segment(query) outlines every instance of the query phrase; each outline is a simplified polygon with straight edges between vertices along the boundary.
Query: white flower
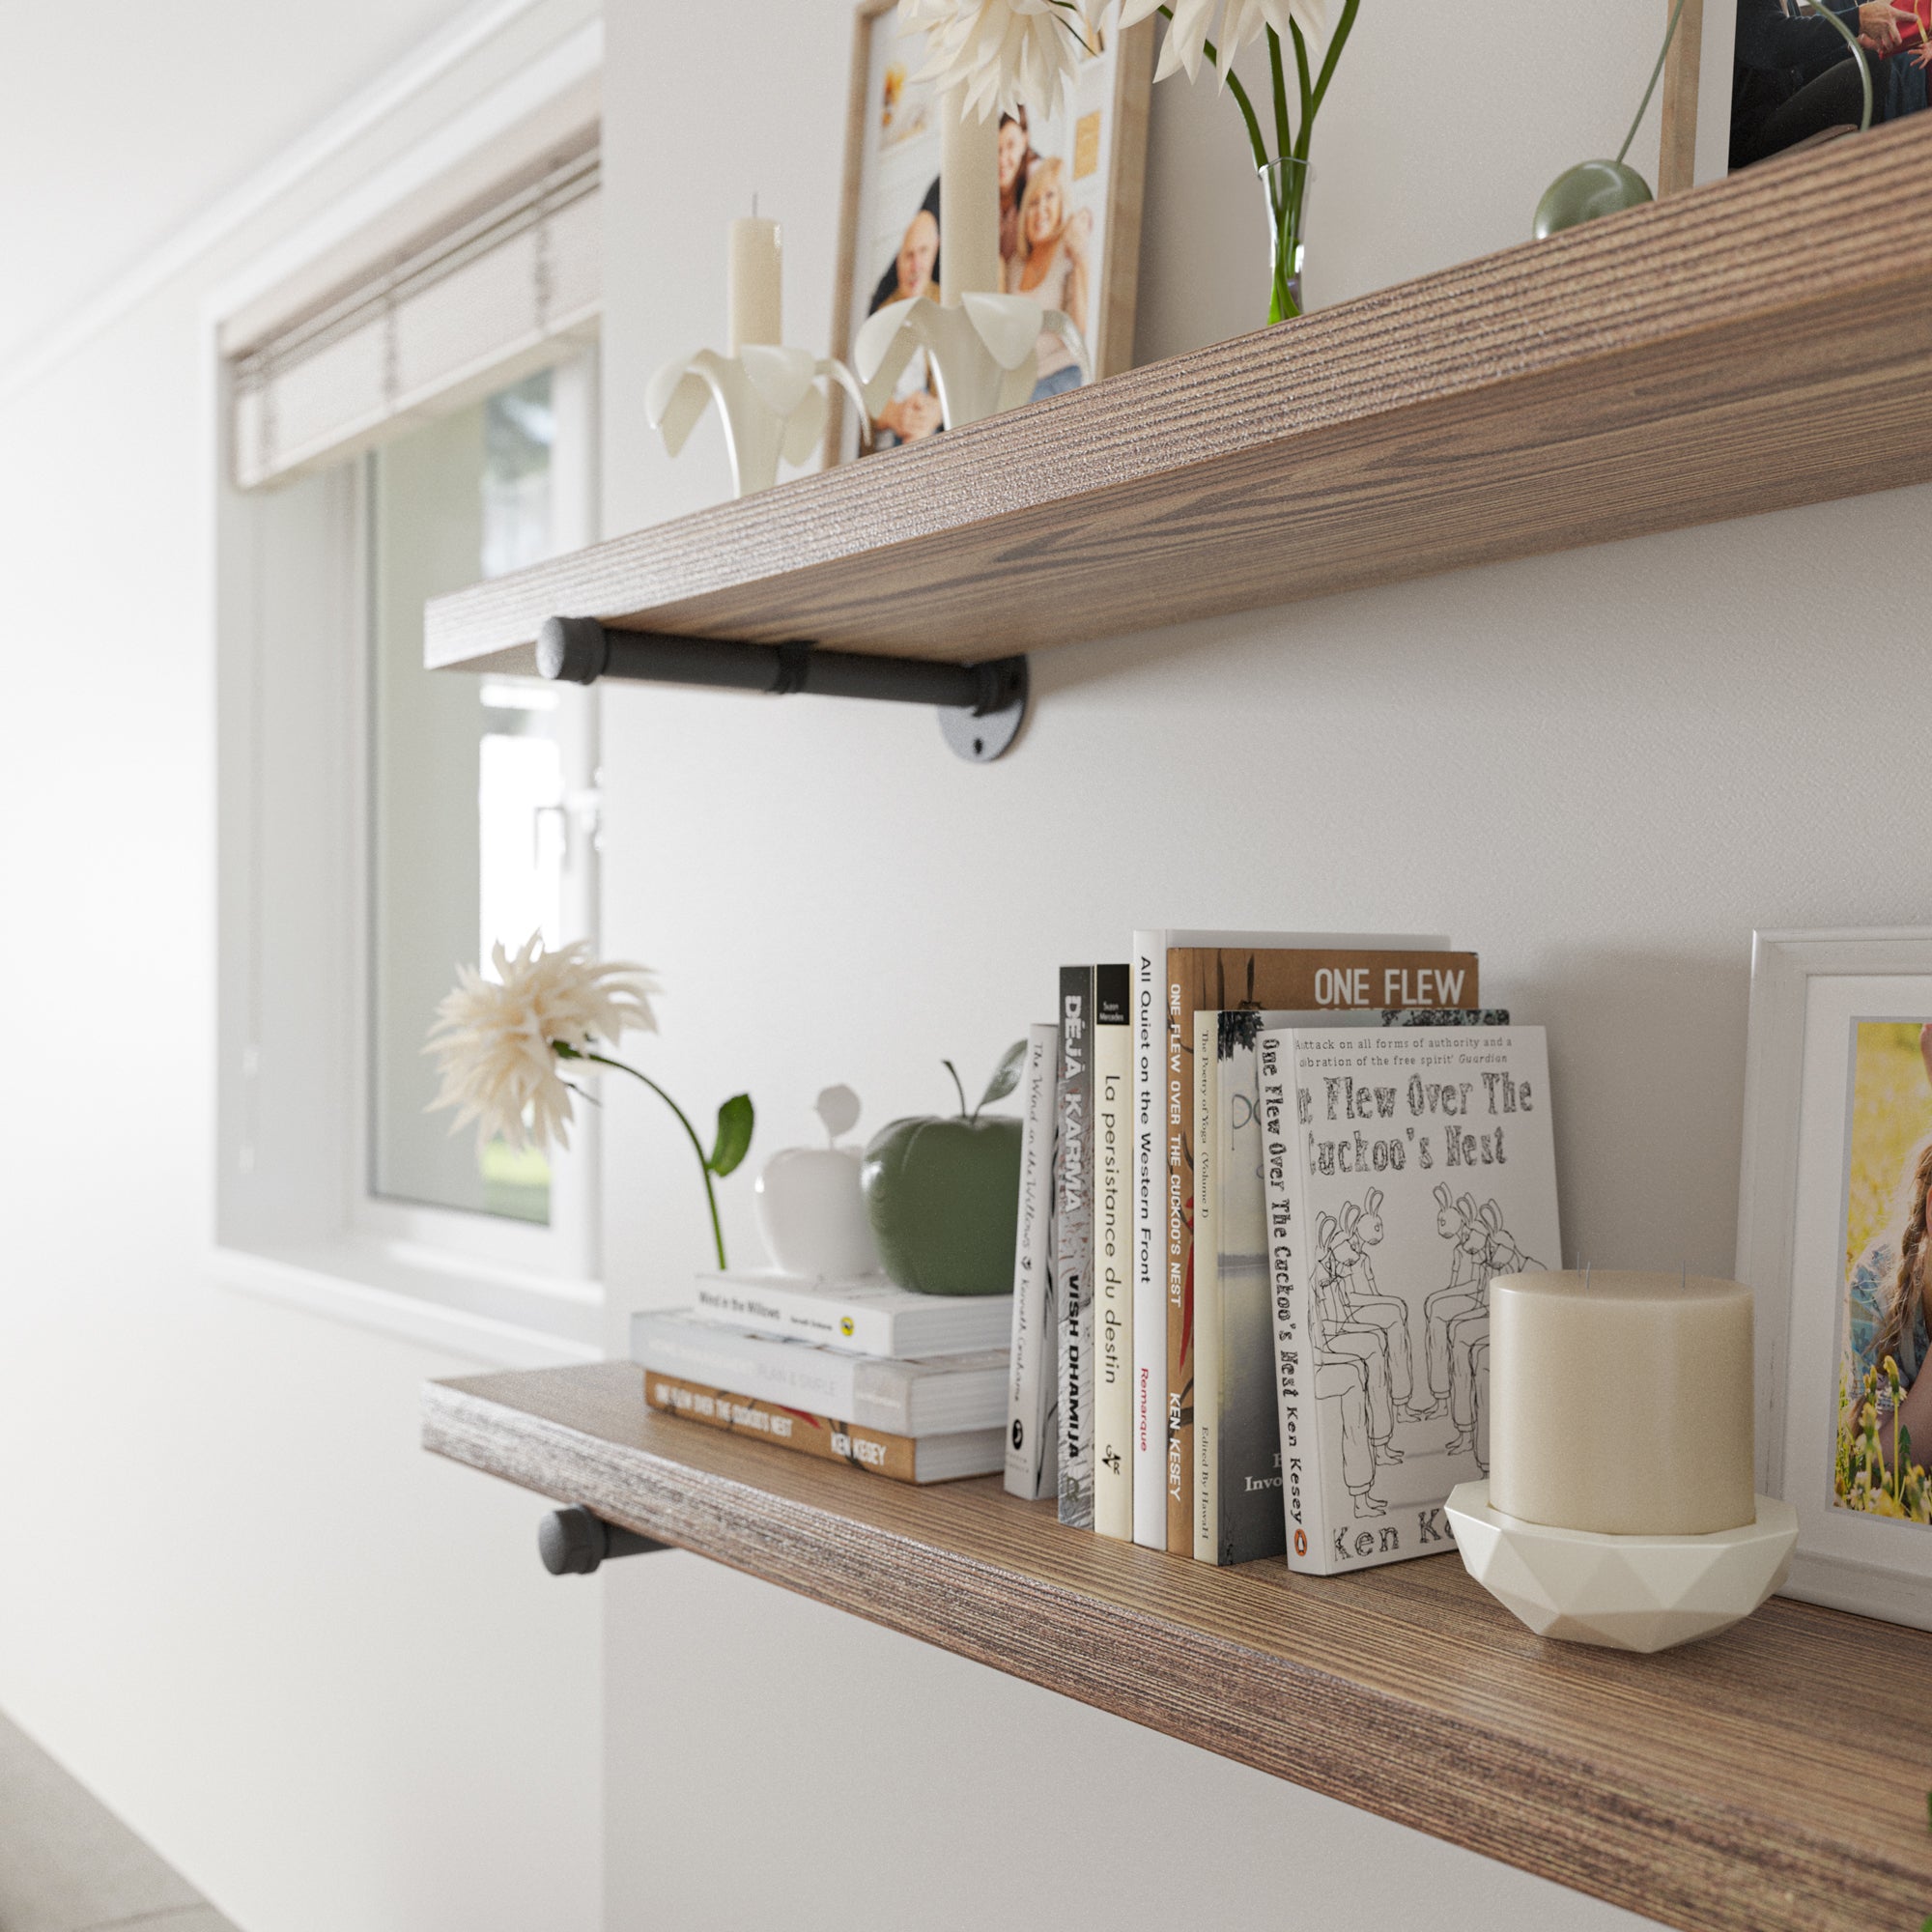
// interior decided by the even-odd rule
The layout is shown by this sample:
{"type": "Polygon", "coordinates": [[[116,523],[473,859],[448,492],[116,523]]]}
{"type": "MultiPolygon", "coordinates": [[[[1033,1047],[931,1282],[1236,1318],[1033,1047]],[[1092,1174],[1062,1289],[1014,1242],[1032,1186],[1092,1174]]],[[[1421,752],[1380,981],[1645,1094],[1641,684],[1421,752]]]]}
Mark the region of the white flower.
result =
{"type": "Polygon", "coordinates": [[[595,1043],[613,1044],[625,1029],[657,1031],[648,996],[658,988],[646,969],[625,962],[595,962],[582,940],[547,952],[536,933],[517,953],[508,955],[500,942],[493,949],[494,981],[467,965],[459,968],[459,983],[440,1004],[424,1051],[437,1057],[442,1085],[431,1108],[457,1107],[452,1134],[475,1119],[481,1147],[499,1135],[521,1150],[528,1141],[545,1148],[552,1136],[568,1148],[567,1124],[573,1118],[572,1091],[561,1077],[555,1042],[582,1054],[595,1043]]]}
{"type": "MultiPolygon", "coordinates": [[[[1326,0],[1173,0],[1173,16],[1168,26],[1154,77],[1157,81],[1183,68],[1190,81],[1198,76],[1207,42],[1213,41],[1223,84],[1240,48],[1262,38],[1271,26],[1288,49],[1291,43],[1291,21],[1298,22],[1311,47],[1326,36],[1326,0]]],[[[1162,0],[1121,0],[1119,25],[1123,29],[1154,14],[1162,0]]]]}
{"type": "Polygon", "coordinates": [[[1023,103],[1038,114],[1052,114],[1074,74],[1077,49],[1089,43],[1091,32],[1083,0],[898,0],[902,18],[926,27],[930,58],[916,77],[936,80],[942,91],[963,84],[965,110],[976,110],[982,121],[995,111],[1013,112],[1023,103]]]}

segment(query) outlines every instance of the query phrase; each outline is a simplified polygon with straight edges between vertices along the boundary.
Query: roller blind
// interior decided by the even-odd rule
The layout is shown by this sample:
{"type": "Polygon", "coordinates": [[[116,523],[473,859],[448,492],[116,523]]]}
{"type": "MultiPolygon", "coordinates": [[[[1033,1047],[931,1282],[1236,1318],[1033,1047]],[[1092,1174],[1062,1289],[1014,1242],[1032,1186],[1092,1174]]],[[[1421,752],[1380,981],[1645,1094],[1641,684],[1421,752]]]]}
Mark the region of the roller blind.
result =
{"type": "Polygon", "coordinates": [[[555,359],[561,345],[593,337],[601,299],[598,149],[594,146],[521,173],[437,228],[411,240],[252,340],[229,346],[232,473],[243,489],[340,460],[412,422],[440,412],[555,359]]]}

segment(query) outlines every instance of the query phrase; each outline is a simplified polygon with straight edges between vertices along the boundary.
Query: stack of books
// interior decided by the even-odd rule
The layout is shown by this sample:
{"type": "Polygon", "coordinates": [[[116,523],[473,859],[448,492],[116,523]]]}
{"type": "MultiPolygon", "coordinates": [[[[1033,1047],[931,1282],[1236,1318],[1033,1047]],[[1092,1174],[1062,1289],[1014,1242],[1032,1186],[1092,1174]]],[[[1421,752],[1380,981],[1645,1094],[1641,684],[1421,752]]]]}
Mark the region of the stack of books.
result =
{"type": "Polygon", "coordinates": [[[701,1275],[692,1309],[637,1314],[632,1322],[632,1356],[642,1368],[649,1406],[696,1422],[901,1481],[921,1484],[997,1472],[1003,1465],[1011,1298],[932,1296],[905,1291],[882,1280],[830,1284],[764,1272],[701,1275]]]}

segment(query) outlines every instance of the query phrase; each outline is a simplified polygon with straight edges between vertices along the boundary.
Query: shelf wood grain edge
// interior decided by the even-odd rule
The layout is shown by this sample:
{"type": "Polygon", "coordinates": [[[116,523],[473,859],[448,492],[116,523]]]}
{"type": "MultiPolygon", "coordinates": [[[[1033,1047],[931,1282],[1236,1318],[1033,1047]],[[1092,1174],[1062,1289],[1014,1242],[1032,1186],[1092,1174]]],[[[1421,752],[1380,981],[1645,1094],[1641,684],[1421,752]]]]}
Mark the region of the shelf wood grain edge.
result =
{"type": "Polygon", "coordinates": [[[915,1490],[652,1413],[637,1368],[610,1362],[587,1368],[494,1374],[425,1387],[424,1446],[458,1462],[1304,1786],[1692,1932],[1909,1932],[1932,1905],[1932,1846],[1925,1807],[1932,1755],[1916,1741],[1918,1714],[1932,1706],[1932,1637],[1782,1601],[1718,1639],[1650,1660],[1536,1640],[1484,1596],[1450,1556],[1327,1581],[1293,1577],[1277,1562],[1219,1571],[1059,1527],[1050,1509],[1007,1499],[995,1479],[915,1490]]]}
{"type": "Polygon", "coordinates": [[[425,643],[431,668],[529,668],[535,631],[550,614],[591,615],[612,625],[967,660],[1073,641],[1886,488],[1932,477],[1932,126],[1908,121],[1240,338],[1139,369],[1032,407],[668,522],[431,603],[425,643]]]}

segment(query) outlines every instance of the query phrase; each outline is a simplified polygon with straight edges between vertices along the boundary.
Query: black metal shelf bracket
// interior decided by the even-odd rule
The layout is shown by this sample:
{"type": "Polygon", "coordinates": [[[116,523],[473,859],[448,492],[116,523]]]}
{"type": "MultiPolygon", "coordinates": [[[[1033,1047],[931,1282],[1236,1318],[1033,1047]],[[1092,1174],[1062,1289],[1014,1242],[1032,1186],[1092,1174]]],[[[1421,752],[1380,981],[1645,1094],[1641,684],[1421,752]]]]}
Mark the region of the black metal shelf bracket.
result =
{"type": "Polygon", "coordinates": [[[593,1574],[604,1562],[620,1557],[663,1550],[672,1547],[604,1520],[582,1506],[570,1505],[549,1513],[539,1521],[538,1549],[545,1568],[554,1576],[593,1574]]]}
{"type": "Polygon", "coordinates": [[[771,644],[605,628],[597,619],[552,617],[541,626],[536,644],[537,668],[544,678],[588,685],[602,677],[789,695],[796,693],[933,705],[948,744],[968,762],[991,762],[1011,747],[1026,718],[1029,689],[1028,659],[1020,655],[970,665],[824,650],[805,641],[771,644]]]}

